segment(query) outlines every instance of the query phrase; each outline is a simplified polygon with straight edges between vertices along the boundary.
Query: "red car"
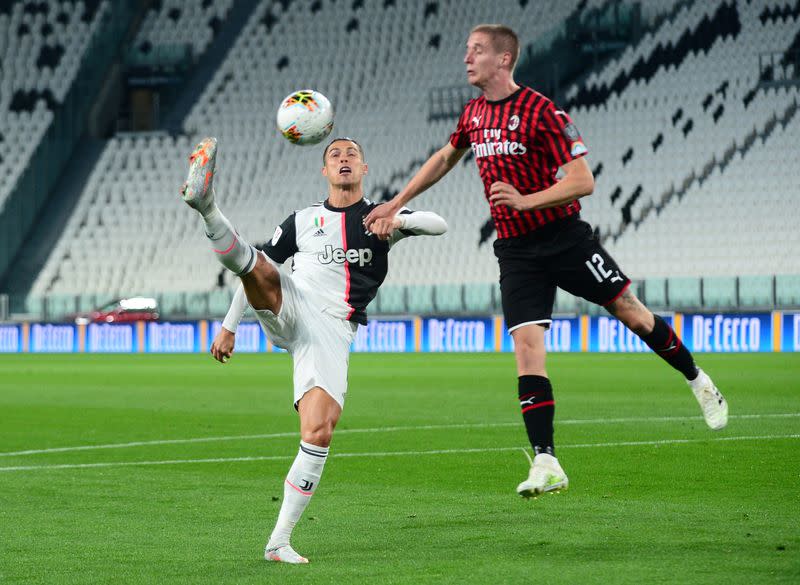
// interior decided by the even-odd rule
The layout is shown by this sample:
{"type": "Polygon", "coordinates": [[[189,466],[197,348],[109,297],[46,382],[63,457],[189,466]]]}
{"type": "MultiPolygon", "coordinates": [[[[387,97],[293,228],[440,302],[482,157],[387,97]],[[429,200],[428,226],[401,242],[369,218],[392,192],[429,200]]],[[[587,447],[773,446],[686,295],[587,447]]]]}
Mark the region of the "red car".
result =
{"type": "Polygon", "coordinates": [[[156,299],[144,297],[132,297],[115,300],[87,314],[80,315],[75,318],[76,324],[101,323],[127,323],[139,321],[153,321],[159,318],[156,299]]]}

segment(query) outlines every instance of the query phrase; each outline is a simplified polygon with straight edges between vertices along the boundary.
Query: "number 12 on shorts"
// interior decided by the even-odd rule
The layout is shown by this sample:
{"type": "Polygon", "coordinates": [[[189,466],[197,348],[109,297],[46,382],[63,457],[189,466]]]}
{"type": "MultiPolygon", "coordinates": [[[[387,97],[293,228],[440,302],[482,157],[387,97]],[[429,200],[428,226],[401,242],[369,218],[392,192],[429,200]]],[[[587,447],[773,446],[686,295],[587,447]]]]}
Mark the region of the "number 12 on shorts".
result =
{"type": "Polygon", "coordinates": [[[597,281],[598,283],[602,283],[605,279],[610,279],[610,282],[622,281],[623,279],[618,270],[614,272],[604,269],[604,263],[605,261],[601,255],[596,252],[590,259],[585,261],[585,264],[597,281]]]}

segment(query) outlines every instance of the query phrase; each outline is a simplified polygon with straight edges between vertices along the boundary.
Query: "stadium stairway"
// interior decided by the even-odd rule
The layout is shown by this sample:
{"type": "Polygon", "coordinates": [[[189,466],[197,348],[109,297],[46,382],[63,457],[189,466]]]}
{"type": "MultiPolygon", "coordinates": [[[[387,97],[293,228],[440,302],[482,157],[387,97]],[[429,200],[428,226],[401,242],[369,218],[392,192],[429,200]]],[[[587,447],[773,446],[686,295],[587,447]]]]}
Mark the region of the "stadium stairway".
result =
{"type": "Polygon", "coordinates": [[[65,167],[65,170],[56,182],[56,188],[40,218],[31,230],[9,267],[4,279],[0,281],[0,289],[8,293],[10,297],[10,312],[17,313],[24,313],[24,300],[62,233],[79,199],[87,180],[103,152],[105,141],[94,139],[84,136],[78,143],[65,167]]]}
{"type": "Polygon", "coordinates": [[[227,57],[228,53],[248,21],[252,13],[259,5],[259,0],[234,0],[233,6],[221,29],[194,68],[180,96],[164,120],[163,127],[173,135],[182,132],[184,121],[197,101],[197,96],[201,94],[212,79],[214,74],[227,57]]]}

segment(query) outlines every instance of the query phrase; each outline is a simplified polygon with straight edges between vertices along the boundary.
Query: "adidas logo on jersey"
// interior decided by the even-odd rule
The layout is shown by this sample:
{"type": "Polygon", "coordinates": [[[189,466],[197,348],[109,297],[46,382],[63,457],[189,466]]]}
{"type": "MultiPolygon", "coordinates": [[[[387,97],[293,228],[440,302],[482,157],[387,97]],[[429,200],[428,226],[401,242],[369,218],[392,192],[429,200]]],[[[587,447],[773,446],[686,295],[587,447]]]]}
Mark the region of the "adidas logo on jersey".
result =
{"type": "Polygon", "coordinates": [[[346,250],[339,248],[334,248],[332,245],[328,244],[321,253],[318,254],[318,261],[323,264],[328,264],[332,262],[338,264],[343,264],[347,262],[351,264],[357,264],[362,267],[372,262],[373,256],[373,251],[369,248],[350,249],[346,250]]]}
{"type": "Polygon", "coordinates": [[[313,235],[313,237],[324,236],[326,235],[323,229],[321,228],[320,227],[313,235]]]}

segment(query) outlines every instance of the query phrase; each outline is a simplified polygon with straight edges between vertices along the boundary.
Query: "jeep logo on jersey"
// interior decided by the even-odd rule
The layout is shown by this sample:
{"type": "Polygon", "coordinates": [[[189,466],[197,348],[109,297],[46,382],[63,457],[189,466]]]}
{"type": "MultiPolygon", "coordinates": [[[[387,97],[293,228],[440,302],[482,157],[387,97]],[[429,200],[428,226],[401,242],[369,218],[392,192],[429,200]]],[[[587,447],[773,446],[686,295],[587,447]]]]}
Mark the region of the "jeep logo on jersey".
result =
{"type": "Polygon", "coordinates": [[[357,264],[362,267],[370,263],[373,258],[373,251],[369,248],[350,249],[346,250],[339,248],[335,248],[329,244],[325,246],[324,251],[318,254],[318,260],[323,264],[328,264],[332,262],[336,264],[344,264],[345,261],[351,264],[357,264]]]}

